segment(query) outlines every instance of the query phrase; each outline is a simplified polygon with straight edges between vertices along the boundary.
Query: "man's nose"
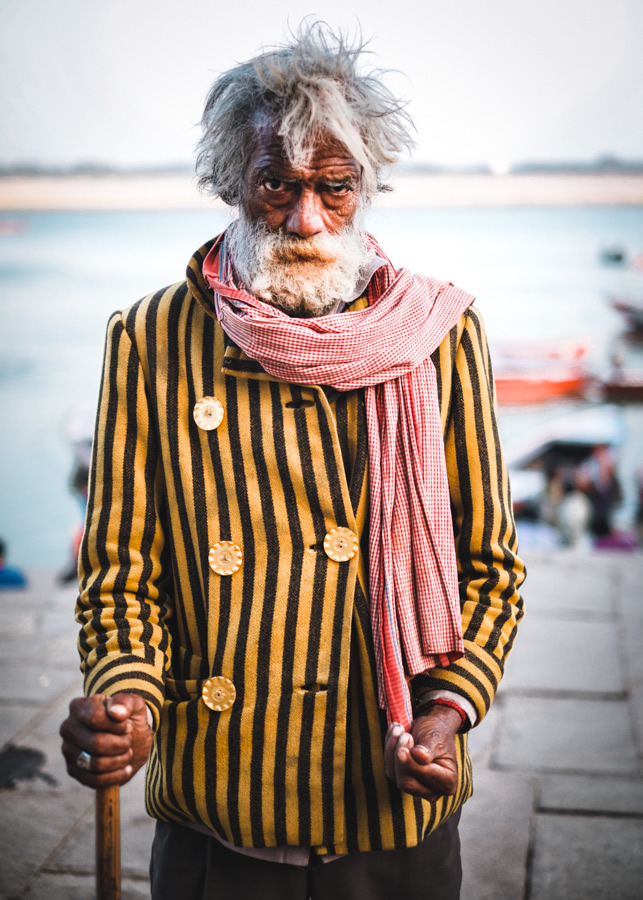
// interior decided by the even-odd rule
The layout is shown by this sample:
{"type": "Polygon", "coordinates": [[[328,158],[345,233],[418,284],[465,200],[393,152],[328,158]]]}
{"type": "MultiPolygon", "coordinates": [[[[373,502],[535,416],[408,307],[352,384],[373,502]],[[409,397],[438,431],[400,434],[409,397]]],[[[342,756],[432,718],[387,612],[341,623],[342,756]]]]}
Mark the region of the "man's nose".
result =
{"type": "Polygon", "coordinates": [[[308,238],[325,231],[326,227],[321,212],[321,200],[314,192],[303,190],[299,196],[294,206],[290,211],[286,221],[286,229],[288,233],[296,234],[303,238],[308,238]]]}

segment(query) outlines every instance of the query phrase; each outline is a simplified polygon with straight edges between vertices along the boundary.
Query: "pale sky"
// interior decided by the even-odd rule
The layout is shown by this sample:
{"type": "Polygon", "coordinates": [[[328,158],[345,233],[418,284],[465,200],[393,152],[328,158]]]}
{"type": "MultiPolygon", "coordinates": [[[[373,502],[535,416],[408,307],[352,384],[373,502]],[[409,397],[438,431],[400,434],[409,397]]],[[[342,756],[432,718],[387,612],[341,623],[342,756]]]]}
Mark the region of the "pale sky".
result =
{"type": "Polygon", "coordinates": [[[58,166],[93,161],[126,166],[191,162],[203,100],[215,74],[253,55],[260,47],[276,43],[307,14],[316,14],[333,25],[354,29],[358,21],[374,53],[372,64],[401,71],[389,84],[407,100],[418,130],[414,160],[459,165],[489,161],[498,170],[523,159],[587,161],[605,153],[643,160],[643,0],[414,0],[398,3],[381,0],[315,0],[246,2],[239,0],[0,0],[0,120],[0,166],[24,161],[58,166]]]}

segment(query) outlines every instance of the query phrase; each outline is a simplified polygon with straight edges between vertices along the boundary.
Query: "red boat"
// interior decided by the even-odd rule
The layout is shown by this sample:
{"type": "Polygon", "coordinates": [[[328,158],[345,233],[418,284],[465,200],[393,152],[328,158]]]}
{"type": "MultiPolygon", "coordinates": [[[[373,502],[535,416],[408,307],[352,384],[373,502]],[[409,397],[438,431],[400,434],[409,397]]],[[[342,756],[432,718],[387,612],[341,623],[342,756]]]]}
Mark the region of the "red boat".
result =
{"type": "Polygon", "coordinates": [[[499,404],[529,404],[546,402],[558,398],[583,394],[591,379],[585,368],[578,366],[563,367],[544,365],[540,368],[528,371],[524,370],[502,370],[495,375],[495,382],[497,399],[499,404]]]}
{"type": "Polygon", "coordinates": [[[494,370],[497,400],[501,404],[527,404],[542,403],[555,399],[583,394],[592,379],[588,369],[582,361],[588,350],[588,344],[584,342],[535,343],[521,345],[510,345],[494,348],[494,370]]]}

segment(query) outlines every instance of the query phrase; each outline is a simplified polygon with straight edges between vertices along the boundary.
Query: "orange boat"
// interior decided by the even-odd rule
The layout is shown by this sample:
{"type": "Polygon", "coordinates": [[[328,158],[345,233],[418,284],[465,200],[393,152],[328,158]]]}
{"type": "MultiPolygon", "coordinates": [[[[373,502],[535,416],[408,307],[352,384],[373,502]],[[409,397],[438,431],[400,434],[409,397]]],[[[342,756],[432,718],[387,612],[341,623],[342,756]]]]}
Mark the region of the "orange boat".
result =
{"type": "Polygon", "coordinates": [[[515,404],[524,405],[542,403],[564,397],[582,395],[592,379],[586,361],[590,345],[586,340],[536,341],[493,344],[492,349],[497,400],[501,404],[515,404]]]}
{"type": "Polygon", "coordinates": [[[497,399],[499,404],[528,404],[541,403],[562,397],[582,395],[591,380],[586,368],[579,366],[571,366],[567,367],[544,365],[540,368],[501,370],[495,376],[495,382],[497,399]]]}

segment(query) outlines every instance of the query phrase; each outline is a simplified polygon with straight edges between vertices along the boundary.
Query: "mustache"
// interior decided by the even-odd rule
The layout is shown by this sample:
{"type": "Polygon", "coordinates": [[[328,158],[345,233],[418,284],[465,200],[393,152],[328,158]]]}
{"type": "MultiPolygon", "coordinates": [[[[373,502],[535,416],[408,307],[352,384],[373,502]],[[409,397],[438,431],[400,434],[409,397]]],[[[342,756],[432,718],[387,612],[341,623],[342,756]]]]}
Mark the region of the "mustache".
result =
{"type": "Polygon", "coordinates": [[[271,255],[273,260],[278,263],[307,263],[332,264],[337,261],[337,253],[326,235],[316,235],[310,238],[302,238],[292,235],[279,235],[279,239],[275,241],[271,249],[271,255]]]}

